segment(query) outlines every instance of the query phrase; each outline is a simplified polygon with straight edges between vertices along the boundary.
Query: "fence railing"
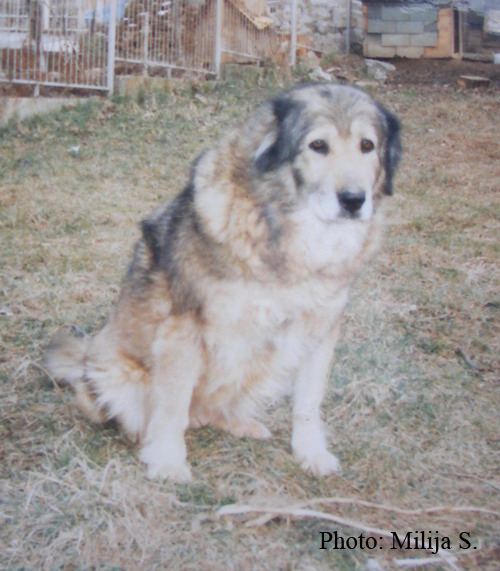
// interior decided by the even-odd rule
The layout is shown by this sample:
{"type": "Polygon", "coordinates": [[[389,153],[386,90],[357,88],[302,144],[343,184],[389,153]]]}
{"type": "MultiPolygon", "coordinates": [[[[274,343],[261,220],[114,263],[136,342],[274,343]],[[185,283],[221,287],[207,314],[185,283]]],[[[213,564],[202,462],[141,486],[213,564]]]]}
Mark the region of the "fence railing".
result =
{"type": "Polygon", "coordinates": [[[174,74],[186,71],[218,75],[222,64],[231,61],[261,61],[265,59],[276,59],[280,45],[280,37],[273,25],[273,19],[266,13],[267,3],[263,0],[129,0],[122,17],[118,17],[116,32],[116,63],[129,69],[141,69],[145,72],[174,74]]]}
{"type": "Polygon", "coordinates": [[[64,87],[73,87],[106,90],[110,88],[109,75],[111,59],[109,55],[111,44],[110,24],[114,3],[110,7],[106,18],[96,16],[96,10],[86,9],[84,3],[66,0],[0,0],[0,81],[64,87]]]}
{"type": "MultiPolygon", "coordinates": [[[[272,60],[282,65],[293,64],[297,45],[295,21],[284,34],[275,25],[266,0],[0,0],[0,82],[28,84],[35,86],[35,91],[41,86],[47,86],[112,91],[115,74],[128,73],[174,76],[188,72],[218,76],[222,64],[229,62],[249,62],[272,60]]],[[[279,4],[295,17],[297,4],[306,0],[272,0],[274,5],[279,4]]]]}

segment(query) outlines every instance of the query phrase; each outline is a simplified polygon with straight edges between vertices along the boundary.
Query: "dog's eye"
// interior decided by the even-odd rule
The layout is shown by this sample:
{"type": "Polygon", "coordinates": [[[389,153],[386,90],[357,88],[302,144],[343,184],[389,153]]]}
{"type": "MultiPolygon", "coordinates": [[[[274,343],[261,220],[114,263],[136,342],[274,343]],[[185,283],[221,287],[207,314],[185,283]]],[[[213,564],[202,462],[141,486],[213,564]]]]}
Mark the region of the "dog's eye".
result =
{"type": "Polygon", "coordinates": [[[329,146],[328,145],[324,140],[318,139],[313,141],[309,144],[309,148],[316,152],[323,154],[327,154],[329,150],[329,146]]]}
{"type": "Polygon", "coordinates": [[[360,144],[361,151],[364,153],[368,153],[374,150],[375,147],[374,142],[368,139],[362,139],[361,143],[360,144]]]}

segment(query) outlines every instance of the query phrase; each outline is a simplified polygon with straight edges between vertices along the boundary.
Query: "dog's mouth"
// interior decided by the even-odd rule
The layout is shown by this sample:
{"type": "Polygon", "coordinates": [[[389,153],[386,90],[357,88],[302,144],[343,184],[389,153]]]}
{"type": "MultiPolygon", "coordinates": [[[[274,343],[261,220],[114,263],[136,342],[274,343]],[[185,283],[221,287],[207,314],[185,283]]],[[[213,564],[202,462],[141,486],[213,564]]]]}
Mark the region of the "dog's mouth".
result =
{"type": "Polygon", "coordinates": [[[351,213],[343,209],[342,209],[340,213],[339,219],[344,220],[360,220],[360,216],[359,212],[357,213],[351,213]]]}

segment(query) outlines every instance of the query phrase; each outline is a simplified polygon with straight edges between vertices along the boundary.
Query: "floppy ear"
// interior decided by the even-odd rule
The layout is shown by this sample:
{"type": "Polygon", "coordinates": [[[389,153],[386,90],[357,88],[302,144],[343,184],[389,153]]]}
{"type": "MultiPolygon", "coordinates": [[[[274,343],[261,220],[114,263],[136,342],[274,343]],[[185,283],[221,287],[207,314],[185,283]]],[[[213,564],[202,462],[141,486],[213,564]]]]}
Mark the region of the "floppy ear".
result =
{"type": "Polygon", "coordinates": [[[161,247],[157,230],[157,226],[154,221],[150,219],[147,219],[141,222],[141,228],[144,241],[152,257],[152,264],[157,265],[160,259],[161,247]]]}
{"type": "Polygon", "coordinates": [[[272,130],[265,135],[255,155],[255,166],[260,173],[269,172],[278,168],[293,159],[298,151],[298,146],[304,130],[303,121],[303,117],[301,121],[301,113],[303,106],[300,102],[294,101],[286,94],[275,99],[271,102],[274,121],[272,130]]]}
{"type": "Polygon", "coordinates": [[[400,135],[401,127],[398,118],[393,114],[383,107],[379,105],[379,109],[382,115],[385,125],[386,135],[386,139],[383,158],[384,162],[385,174],[384,193],[388,195],[393,195],[393,190],[392,182],[394,174],[401,158],[402,150],[400,135]]]}

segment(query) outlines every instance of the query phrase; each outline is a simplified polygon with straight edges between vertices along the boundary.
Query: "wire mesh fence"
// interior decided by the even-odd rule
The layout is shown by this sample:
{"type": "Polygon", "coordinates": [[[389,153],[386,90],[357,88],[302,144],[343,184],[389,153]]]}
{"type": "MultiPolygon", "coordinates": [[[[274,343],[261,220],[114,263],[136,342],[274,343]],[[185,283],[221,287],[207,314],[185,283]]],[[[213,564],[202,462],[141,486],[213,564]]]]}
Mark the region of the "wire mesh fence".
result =
{"type": "Polygon", "coordinates": [[[289,57],[280,50],[280,36],[273,24],[266,0],[0,0],[0,82],[111,90],[114,73],[139,73],[170,76],[190,72],[217,75],[222,64],[229,61],[250,62],[281,58],[282,63],[289,57]]]}
{"type": "Polygon", "coordinates": [[[133,70],[139,68],[145,73],[165,73],[170,74],[176,70],[215,73],[215,39],[216,15],[215,2],[206,2],[190,0],[130,0],[125,7],[122,18],[117,21],[116,54],[116,61],[128,65],[119,69],[133,70]]]}
{"type": "Polygon", "coordinates": [[[175,76],[188,72],[217,76],[222,65],[229,62],[246,63],[272,61],[281,66],[294,65],[296,52],[304,43],[297,26],[297,13],[302,19],[308,0],[0,0],[0,82],[21,83],[61,87],[95,89],[112,92],[115,73],[175,76]]]}
{"type": "Polygon", "coordinates": [[[0,81],[68,87],[81,87],[100,90],[109,88],[109,59],[111,10],[100,7],[93,1],[88,2],[71,0],[0,0],[0,81]]]}
{"type": "Polygon", "coordinates": [[[116,58],[120,69],[142,69],[144,73],[175,75],[187,71],[217,75],[222,64],[229,62],[245,63],[277,58],[280,46],[279,35],[276,31],[265,0],[128,0],[123,17],[117,23],[116,58]]]}

